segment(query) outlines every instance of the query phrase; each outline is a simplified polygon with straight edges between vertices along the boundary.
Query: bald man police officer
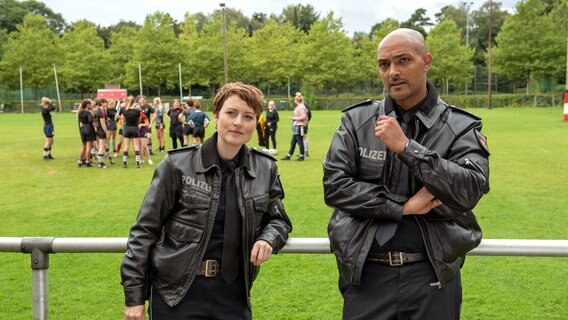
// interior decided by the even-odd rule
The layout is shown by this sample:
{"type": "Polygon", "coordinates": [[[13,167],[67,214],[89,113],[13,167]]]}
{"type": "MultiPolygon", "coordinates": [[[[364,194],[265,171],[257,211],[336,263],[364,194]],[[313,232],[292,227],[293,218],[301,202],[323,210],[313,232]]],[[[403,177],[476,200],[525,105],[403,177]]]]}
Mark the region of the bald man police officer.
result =
{"type": "Polygon", "coordinates": [[[344,300],[343,319],[459,319],[461,306],[461,288],[460,269],[467,253],[481,242],[481,231],[472,210],[483,195],[489,191],[489,154],[485,138],[480,132],[482,125],[480,118],[447,104],[439,98],[433,85],[427,82],[427,74],[432,65],[432,57],[421,34],[411,29],[398,29],[386,36],[378,46],[377,59],[379,74],[388,93],[384,100],[363,102],[346,109],[323,164],[325,202],[334,209],[328,228],[330,242],[339,267],[339,288],[344,300]]]}

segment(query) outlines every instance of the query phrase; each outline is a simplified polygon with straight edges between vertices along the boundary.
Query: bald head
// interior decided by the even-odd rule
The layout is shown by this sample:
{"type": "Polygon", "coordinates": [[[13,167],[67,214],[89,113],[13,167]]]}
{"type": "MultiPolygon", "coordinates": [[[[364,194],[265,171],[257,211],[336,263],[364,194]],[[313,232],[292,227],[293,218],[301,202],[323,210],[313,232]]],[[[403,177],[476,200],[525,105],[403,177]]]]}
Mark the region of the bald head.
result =
{"type": "Polygon", "coordinates": [[[427,74],[432,65],[432,55],[428,52],[425,40],[421,33],[410,29],[398,29],[388,34],[382,41],[377,48],[377,62],[379,74],[390,97],[395,100],[400,107],[407,110],[417,105],[427,94],[427,74]]]}
{"type": "Polygon", "coordinates": [[[386,46],[394,42],[405,40],[412,44],[413,48],[421,55],[424,54],[428,51],[425,39],[421,33],[415,30],[406,28],[400,28],[389,33],[380,43],[377,49],[379,52],[381,49],[381,47],[386,46]]]}

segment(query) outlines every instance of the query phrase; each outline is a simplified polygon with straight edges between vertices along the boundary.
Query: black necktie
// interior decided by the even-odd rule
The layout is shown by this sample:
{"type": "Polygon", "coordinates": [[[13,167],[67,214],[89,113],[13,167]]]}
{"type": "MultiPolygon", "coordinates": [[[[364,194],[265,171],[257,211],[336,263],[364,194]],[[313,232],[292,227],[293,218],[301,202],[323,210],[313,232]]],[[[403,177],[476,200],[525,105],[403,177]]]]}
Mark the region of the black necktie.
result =
{"type": "MultiPolygon", "coordinates": [[[[380,222],[376,233],[375,238],[381,247],[394,237],[398,226],[398,222],[395,222],[386,220],[380,222]]],[[[409,170],[408,166],[401,162],[400,167],[400,174],[396,190],[396,194],[407,195],[408,190],[409,174],[409,170]]],[[[401,127],[403,131],[408,137],[408,132],[407,127],[408,127],[404,121],[401,121],[401,127]]]]}
{"type": "Polygon", "coordinates": [[[240,213],[238,206],[237,196],[234,172],[236,164],[230,160],[226,175],[227,175],[225,185],[226,189],[225,196],[225,213],[224,234],[222,258],[222,275],[225,281],[230,284],[236,279],[239,269],[239,248],[241,229],[241,222],[240,213]]]}

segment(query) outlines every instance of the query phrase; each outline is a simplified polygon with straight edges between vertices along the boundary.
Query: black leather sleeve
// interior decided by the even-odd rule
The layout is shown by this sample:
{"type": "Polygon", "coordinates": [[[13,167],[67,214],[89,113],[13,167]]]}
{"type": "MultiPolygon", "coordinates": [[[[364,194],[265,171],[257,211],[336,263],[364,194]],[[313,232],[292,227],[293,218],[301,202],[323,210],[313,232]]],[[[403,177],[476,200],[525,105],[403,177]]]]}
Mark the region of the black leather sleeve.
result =
{"type": "Polygon", "coordinates": [[[149,188],[142,203],[135,223],[131,229],[127,244],[127,250],[122,262],[121,269],[122,284],[124,288],[126,306],[143,305],[147,297],[147,289],[149,285],[149,273],[150,251],[160,236],[164,222],[175,203],[176,191],[178,181],[174,181],[170,163],[168,156],[166,159],[159,164],[156,169],[149,188]]]}
{"type": "MultiPolygon", "coordinates": [[[[350,118],[350,113],[345,113],[338,128],[337,128],[323,164],[324,175],[323,180],[325,202],[329,206],[355,216],[363,218],[383,219],[399,221],[402,219],[402,206],[406,200],[406,198],[391,194],[384,185],[375,181],[368,181],[358,178],[366,173],[360,172],[357,136],[357,131],[350,118]]],[[[372,138],[375,138],[372,133],[365,133],[372,138]]]]}

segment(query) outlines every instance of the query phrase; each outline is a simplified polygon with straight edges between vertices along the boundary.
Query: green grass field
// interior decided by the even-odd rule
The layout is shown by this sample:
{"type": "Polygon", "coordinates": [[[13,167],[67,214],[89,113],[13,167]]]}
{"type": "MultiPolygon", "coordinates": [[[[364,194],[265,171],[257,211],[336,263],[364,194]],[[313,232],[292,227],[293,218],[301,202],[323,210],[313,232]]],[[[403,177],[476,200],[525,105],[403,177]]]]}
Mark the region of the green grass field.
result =
{"type": "MultiPolygon", "coordinates": [[[[42,160],[43,133],[41,116],[37,114],[0,114],[0,237],[48,236],[57,237],[126,237],[153,173],[153,166],[123,169],[119,164],[104,170],[96,168],[77,168],[75,163],[80,143],[74,114],[53,114],[56,135],[53,153],[57,160],[48,162],[42,160]]],[[[562,121],[562,108],[557,108],[470,110],[483,117],[491,153],[491,192],[481,200],[475,211],[487,239],[568,239],[568,123],[562,121]]],[[[464,293],[462,319],[568,319],[568,258],[504,257],[470,256],[462,270],[464,293]]],[[[253,289],[253,310],[255,319],[341,319],[341,298],[337,289],[337,269],[332,255],[282,254],[274,257],[265,265],[253,289]]],[[[123,297],[119,271],[122,254],[61,254],[50,255],[49,284],[50,319],[122,319],[123,297]]],[[[315,111],[310,127],[310,157],[304,162],[278,161],[286,196],[284,203],[294,225],[293,237],[326,237],[326,229],[331,210],[325,206],[323,199],[321,163],[340,117],[340,111],[315,111]]],[[[30,319],[32,301],[30,255],[18,253],[0,253],[0,319],[30,319]]],[[[286,120],[282,120],[278,131],[279,159],[288,150],[291,131],[286,120]]],[[[281,119],[287,119],[289,112],[280,112],[281,119]]]]}

